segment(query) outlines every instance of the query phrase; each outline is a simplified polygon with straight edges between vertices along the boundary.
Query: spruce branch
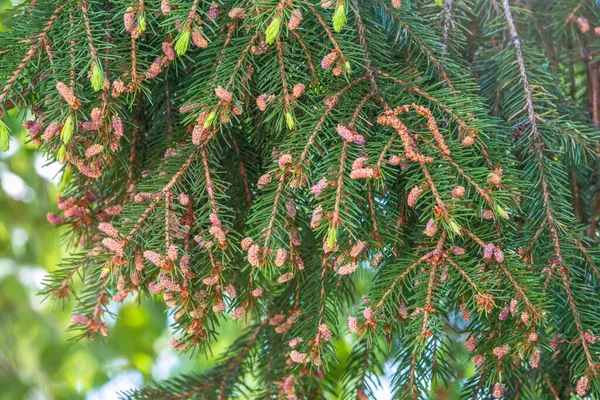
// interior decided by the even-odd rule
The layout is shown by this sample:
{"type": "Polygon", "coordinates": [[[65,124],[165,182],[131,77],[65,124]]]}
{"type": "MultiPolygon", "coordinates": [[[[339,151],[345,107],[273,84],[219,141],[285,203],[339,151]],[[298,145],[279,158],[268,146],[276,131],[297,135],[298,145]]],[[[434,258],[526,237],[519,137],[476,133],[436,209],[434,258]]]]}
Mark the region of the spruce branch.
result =
{"type": "MultiPolygon", "coordinates": [[[[598,88],[595,38],[600,20],[592,5],[572,0],[559,4],[525,1],[519,10],[509,1],[351,1],[235,3],[171,0],[151,1],[50,0],[18,7],[19,17],[6,23],[10,33],[0,32],[1,109],[28,108],[33,116],[24,123],[33,144],[62,165],[58,212],[47,215],[49,222],[66,230],[65,241],[74,252],[47,281],[45,296],[76,302],[73,326],[78,338],[101,339],[110,332],[104,318],[112,302],[159,297],[173,320],[173,348],[207,357],[221,339],[221,323],[231,319],[248,327],[211,370],[170,379],[122,395],[129,398],[373,398],[382,375],[390,375],[394,398],[432,398],[442,387],[459,386],[464,398],[543,398],[593,395],[600,388],[597,371],[599,317],[596,293],[600,280],[596,233],[598,229],[598,88]],[[461,378],[452,355],[456,346],[466,346],[475,367],[472,379],[461,378]],[[351,354],[339,350],[346,336],[353,341],[351,354]]],[[[0,126],[0,143],[8,143],[10,133],[0,126]]]]}

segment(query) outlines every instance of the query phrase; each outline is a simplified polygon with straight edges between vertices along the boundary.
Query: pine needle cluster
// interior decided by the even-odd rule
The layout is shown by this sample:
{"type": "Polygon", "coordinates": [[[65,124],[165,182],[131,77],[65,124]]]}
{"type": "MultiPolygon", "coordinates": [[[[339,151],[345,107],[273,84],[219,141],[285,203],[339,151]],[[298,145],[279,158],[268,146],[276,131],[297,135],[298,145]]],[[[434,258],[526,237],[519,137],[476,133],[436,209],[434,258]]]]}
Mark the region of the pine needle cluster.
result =
{"type": "MultiPolygon", "coordinates": [[[[435,383],[459,379],[452,367],[448,330],[459,326],[477,372],[462,386],[465,398],[566,398],[600,393],[600,263],[597,250],[600,213],[600,172],[597,128],[600,123],[600,10],[594,1],[428,0],[241,0],[39,0],[18,8],[0,39],[0,115],[15,109],[30,109],[34,117],[24,122],[33,143],[63,165],[58,212],[48,215],[49,223],[66,226],[73,254],[47,279],[46,296],[76,302],[72,328],[80,338],[101,338],[110,334],[105,318],[110,303],[155,296],[165,302],[174,321],[173,348],[208,355],[224,319],[244,320],[247,328],[210,371],[156,383],[126,395],[132,398],[321,398],[335,394],[345,399],[371,399],[383,369],[392,369],[394,398],[430,399],[435,383]],[[327,373],[340,362],[332,340],[349,335],[355,344],[341,383],[327,373]],[[368,294],[359,299],[355,285],[359,276],[369,276],[368,294]]],[[[0,124],[0,148],[7,149],[11,134],[4,123],[0,124]]]]}

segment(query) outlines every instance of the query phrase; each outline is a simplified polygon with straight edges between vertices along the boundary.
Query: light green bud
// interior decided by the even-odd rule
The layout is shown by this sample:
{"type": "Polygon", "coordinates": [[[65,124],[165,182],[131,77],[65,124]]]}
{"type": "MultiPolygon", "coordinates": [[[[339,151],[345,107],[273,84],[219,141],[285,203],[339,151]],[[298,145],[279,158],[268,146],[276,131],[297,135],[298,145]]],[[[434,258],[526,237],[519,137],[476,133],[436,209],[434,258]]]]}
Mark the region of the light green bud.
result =
{"type": "Polygon", "coordinates": [[[346,68],[347,73],[351,73],[351,66],[349,61],[346,61],[344,64],[345,70],[346,68]]]}
{"type": "Polygon", "coordinates": [[[60,136],[62,140],[65,145],[69,143],[73,135],[74,128],[73,127],[73,120],[72,116],[69,116],[65,122],[61,130],[60,136]]]}
{"type": "Polygon", "coordinates": [[[93,62],[92,67],[92,69],[91,84],[94,90],[97,91],[101,90],[104,84],[104,76],[102,71],[96,62],[93,62]]]}
{"type": "Polygon", "coordinates": [[[293,130],[295,127],[295,121],[291,113],[289,112],[288,111],[285,115],[287,126],[289,130],[293,130]]]}
{"type": "Polygon", "coordinates": [[[139,13],[137,16],[138,24],[137,28],[139,33],[141,33],[145,32],[146,28],[146,18],[144,13],[139,13]]]}
{"type": "Polygon", "coordinates": [[[267,28],[265,33],[266,35],[266,41],[269,45],[270,44],[274,43],[277,38],[279,37],[281,25],[281,18],[277,17],[275,17],[267,28]]]}
{"type": "Polygon", "coordinates": [[[495,208],[498,215],[505,219],[509,219],[509,216],[505,209],[500,206],[501,205],[496,204],[495,208]]]}
{"type": "Polygon", "coordinates": [[[66,151],[67,151],[66,145],[62,144],[57,153],[57,159],[60,163],[64,163],[66,155],[66,151]]]}
{"type": "Polygon", "coordinates": [[[212,125],[216,118],[216,111],[214,110],[212,110],[208,115],[205,120],[203,125],[205,129],[206,128],[210,127],[212,125]]]}
{"type": "Polygon", "coordinates": [[[462,235],[461,228],[457,223],[452,220],[449,223],[449,227],[458,235],[462,235]]]}
{"type": "Polygon", "coordinates": [[[336,246],[337,242],[337,229],[333,227],[331,227],[328,231],[326,239],[327,247],[331,249],[332,249],[336,246]]]}
{"type": "Polygon", "coordinates": [[[336,32],[340,32],[344,27],[346,23],[346,11],[345,6],[343,3],[339,3],[336,8],[335,12],[332,19],[334,29],[336,32]]]}
{"type": "Polygon", "coordinates": [[[181,33],[175,44],[174,49],[176,53],[180,56],[184,55],[187,51],[189,47],[191,35],[191,31],[188,29],[184,29],[181,33]]]}

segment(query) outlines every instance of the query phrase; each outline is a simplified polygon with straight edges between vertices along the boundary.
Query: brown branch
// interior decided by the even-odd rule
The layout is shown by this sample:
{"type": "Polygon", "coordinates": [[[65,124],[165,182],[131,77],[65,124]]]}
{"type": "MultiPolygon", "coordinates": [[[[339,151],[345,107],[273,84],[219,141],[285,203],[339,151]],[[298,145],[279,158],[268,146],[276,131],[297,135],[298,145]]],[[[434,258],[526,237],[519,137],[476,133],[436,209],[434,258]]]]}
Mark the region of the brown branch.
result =
{"type": "Polygon", "coordinates": [[[386,291],[376,305],[374,311],[374,315],[378,314],[385,300],[392,292],[396,285],[402,281],[407,275],[419,265],[429,259],[431,255],[427,253],[416,261],[416,262],[411,265],[404,271],[399,275],[398,275],[394,281],[386,291]]]}
{"type": "Polygon", "coordinates": [[[539,367],[545,380],[551,391],[556,399],[560,398],[558,391],[555,389],[545,371],[540,367],[539,367]]]}
{"type": "Polygon", "coordinates": [[[102,309],[103,302],[105,293],[105,289],[108,279],[108,275],[107,275],[102,278],[102,280],[98,296],[96,300],[96,302],[93,313],[93,321],[97,321],[101,318],[104,311],[102,309]]]}
{"type": "Polygon", "coordinates": [[[577,245],[584,256],[584,257],[598,278],[600,278],[600,271],[596,265],[595,264],[592,258],[589,254],[587,250],[583,245],[582,241],[579,239],[576,240],[577,245]]]}
{"type": "Polygon", "coordinates": [[[92,31],[88,15],[88,4],[85,0],[79,2],[79,7],[82,12],[84,23],[86,30],[87,38],[90,49],[90,54],[93,59],[98,63],[97,57],[98,59],[98,53],[93,43],[92,31]]]}
{"type": "MultiPolygon", "coordinates": [[[[511,273],[507,268],[504,262],[499,264],[504,274],[506,275],[513,286],[517,291],[524,301],[530,310],[534,311],[537,309],[530,300],[526,294],[524,288],[520,286],[514,277],[511,273]]],[[[461,229],[483,249],[486,245],[486,243],[478,237],[471,231],[465,227],[461,229]]]]}
{"type": "Polygon", "coordinates": [[[359,12],[359,4],[358,0],[353,0],[354,4],[354,8],[353,8],[355,16],[356,26],[359,42],[363,50],[365,58],[365,68],[373,83],[375,83],[374,75],[368,50],[367,41],[365,35],[365,31],[363,22],[361,16],[359,12]]]}
{"type": "Polygon", "coordinates": [[[582,222],[580,204],[580,200],[578,180],[577,171],[577,166],[570,166],[571,174],[572,195],[573,197],[574,217],[578,222],[582,222]]]}
{"type": "Polygon", "coordinates": [[[562,276],[562,280],[565,291],[571,311],[574,317],[574,321],[579,334],[580,342],[583,348],[588,364],[590,372],[595,376],[599,373],[596,369],[596,364],[593,360],[592,355],[585,337],[583,327],[581,323],[577,309],[570,287],[569,281],[567,276],[563,274],[562,276]]]}
{"type": "Polygon", "coordinates": [[[215,192],[215,187],[212,181],[208,161],[208,157],[207,153],[206,146],[202,146],[201,156],[205,172],[206,186],[206,191],[208,195],[211,204],[212,212],[217,214],[219,209],[218,204],[215,197],[214,190],[215,192]]]}
{"type": "MultiPolygon", "coordinates": [[[[164,196],[168,195],[171,190],[176,183],[179,179],[187,170],[191,164],[191,162],[196,156],[196,150],[193,150],[180,169],[160,191],[160,196],[164,196]]],[[[123,247],[131,241],[132,237],[143,224],[154,209],[158,203],[159,197],[152,201],[137,221],[135,225],[131,230],[125,239],[127,243],[123,247]]]]}
{"type": "Polygon", "coordinates": [[[290,97],[287,85],[287,81],[286,77],[284,59],[283,54],[283,50],[279,36],[276,39],[276,45],[280,70],[280,77],[282,85],[284,96],[285,112],[290,112],[290,97]]]}
{"type": "Polygon", "coordinates": [[[8,80],[0,94],[0,104],[3,102],[17,79],[34,56],[36,54],[39,47],[42,43],[46,41],[47,35],[53,24],[64,7],[60,7],[56,8],[46,23],[36,42],[31,45],[26,55],[19,64],[8,80]]]}
{"type": "MultiPolygon", "coordinates": [[[[364,388],[365,384],[365,380],[368,369],[369,359],[371,352],[371,347],[367,346],[366,348],[364,360],[365,359],[361,369],[361,374],[359,380],[361,383],[359,387],[359,389],[364,388]]],[[[358,396],[358,392],[357,394],[357,400],[361,400],[358,396]]]]}
{"type": "Polygon", "coordinates": [[[273,227],[277,214],[277,210],[283,189],[285,181],[285,173],[282,173],[279,182],[274,201],[273,209],[272,210],[265,233],[265,239],[263,247],[263,252],[265,255],[268,250],[268,246],[272,233],[273,227]]]}
{"type": "Polygon", "coordinates": [[[406,82],[398,78],[392,76],[387,73],[380,71],[376,71],[377,74],[383,77],[390,79],[399,85],[405,88],[412,93],[416,93],[437,105],[439,107],[445,112],[465,131],[469,131],[471,130],[464,121],[460,118],[450,109],[440,101],[436,98],[427,92],[415,86],[411,86],[406,82]]]}
{"type": "Polygon", "coordinates": [[[132,76],[131,85],[132,85],[131,90],[135,91],[136,88],[138,83],[140,82],[140,78],[138,77],[137,70],[137,49],[136,40],[134,36],[135,35],[131,35],[131,72],[132,76]]]}
{"type": "Polygon", "coordinates": [[[378,170],[380,170],[384,161],[386,155],[389,149],[392,145],[396,138],[396,135],[391,135],[390,138],[384,147],[378,158],[377,165],[376,163],[377,169],[378,170]]]}
{"type": "MultiPolygon", "coordinates": [[[[221,382],[221,388],[223,387],[223,383],[234,369],[238,367],[242,360],[248,353],[255,342],[258,336],[267,324],[268,319],[261,322],[261,324],[254,330],[247,343],[242,349],[235,359],[231,360],[227,359],[223,360],[222,363],[228,363],[229,366],[223,375],[223,379],[221,382]]],[[[187,399],[198,393],[202,392],[207,388],[214,386],[216,382],[211,382],[200,385],[174,397],[167,397],[168,400],[180,400],[187,399]]],[[[218,399],[223,399],[223,391],[220,391],[218,399]]]]}
{"type": "Polygon", "coordinates": [[[237,157],[239,162],[239,168],[246,195],[246,200],[249,208],[252,204],[252,195],[250,189],[246,171],[244,163],[242,159],[240,150],[236,140],[232,138],[232,143],[237,157]]]}
{"type": "Polygon", "coordinates": [[[312,80],[313,84],[317,84],[318,80],[313,62],[308,50],[305,44],[301,39],[301,38],[298,33],[294,30],[290,32],[292,33],[292,34],[296,39],[300,45],[306,57],[308,66],[311,74],[312,76],[312,80]]]}
{"type": "Polygon", "coordinates": [[[403,18],[400,17],[396,11],[392,10],[380,0],[374,0],[374,2],[385,10],[387,14],[391,16],[394,20],[398,22],[407,33],[419,46],[419,47],[425,54],[431,63],[437,69],[448,88],[454,91],[454,86],[447,74],[444,66],[434,55],[431,49],[422,41],[418,35],[415,35],[410,27],[403,18]]]}
{"type": "Polygon", "coordinates": [[[138,96],[137,101],[135,113],[133,117],[133,128],[131,142],[130,146],[129,163],[129,169],[128,186],[130,186],[133,182],[134,169],[135,165],[136,153],[136,149],[138,137],[138,133],[140,128],[141,120],[141,111],[142,101],[140,96],[138,96]]]}
{"type": "Polygon", "coordinates": [[[444,5],[444,24],[441,42],[445,52],[447,53],[448,49],[449,36],[450,30],[452,24],[453,0],[444,0],[443,7],[444,5]]]}
{"type": "Polygon", "coordinates": [[[397,117],[408,110],[409,106],[405,105],[392,110],[386,110],[378,119],[378,124],[385,126],[391,126],[401,138],[406,157],[410,160],[416,163],[433,163],[433,158],[421,154],[418,149],[413,138],[405,124],[397,117]]]}
{"type": "MultiPolygon", "coordinates": [[[[562,257],[560,244],[560,240],[558,234],[558,225],[554,217],[550,204],[550,200],[549,189],[542,161],[543,157],[543,144],[537,126],[537,120],[533,104],[532,95],[527,75],[519,37],[517,33],[511,11],[510,10],[509,0],[502,0],[505,17],[507,21],[512,41],[515,47],[517,62],[519,67],[519,71],[523,82],[523,88],[526,102],[526,106],[535,144],[532,149],[536,156],[540,173],[540,182],[548,227],[551,234],[556,257],[556,261],[562,263],[562,257]]],[[[593,360],[590,350],[584,337],[583,329],[580,318],[570,287],[568,277],[562,273],[562,279],[563,286],[567,299],[586,358],[590,371],[594,376],[597,374],[596,365],[593,360]]],[[[554,271],[553,267],[548,274],[544,287],[546,290],[554,271]]]]}
{"type": "Polygon", "coordinates": [[[373,235],[379,246],[383,246],[383,245],[380,239],[380,234],[377,223],[376,218],[374,203],[373,199],[373,195],[371,186],[371,182],[368,182],[368,198],[371,217],[372,221],[373,229],[373,235]]]}
{"type": "Polygon", "coordinates": [[[189,399],[191,395],[204,391],[209,388],[215,385],[215,382],[211,382],[195,386],[195,387],[185,392],[175,396],[169,396],[165,397],[165,400],[184,400],[189,399]]]}
{"type": "MultiPolygon", "coordinates": [[[[376,73],[381,76],[390,79],[407,90],[412,93],[416,93],[435,104],[441,109],[448,114],[448,116],[458,124],[462,134],[470,134],[474,132],[466,123],[449,108],[436,98],[425,91],[415,86],[411,86],[406,82],[400,79],[378,70],[376,73]]],[[[491,169],[493,164],[482,140],[477,136],[474,137],[486,162],[491,169]]],[[[452,93],[455,98],[457,93],[452,93]]]]}
{"type": "Polygon", "coordinates": [[[572,11],[567,17],[565,20],[566,24],[567,23],[574,19],[574,18],[576,14],[579,10],[581,7],[581,3],[579,3],[572,11]]]}
{"type": "Polygon", "coordinates": [[[429,277],[427,291],[425,302],[425,306],[423,310],[423,317],[421,334],[424,339],[428,337],[427,333],[428,329],[427,327],[429,318],[429,314],[434,312],[434,308],[431,304],[435,283],[435,276],[437,269],[437,262],[433,262],[431,267],[429,277]]]}
{"type": "MultiPolygon", "coordinates": [[[[247,343],[237,357],[230,363],[228,368],[226,372],[223,377],[223,382],[224,382],[228,375],[226,375],[230,373],[236,368],[237,368],[241,361],[246,355],[255,342],[257,337],[266,325],[268,320],[264,320],[253,332],[247,343]]],[[[223,400],[223,393],[224,392],[220,391],[219,396],[219,400],[223,400]]],[[[221,385],[223,388],[223,383],[221,385]]]]}
{"type": "Polygon", "coordinates": [[[345,57],[333,35],[327,24],[323,19],[318,12],[311,4],[305,3],[304,5],[309,8],[325,31],[329,39],[337,53],[339,57],[343,60],[345,60],[345,57]]]}
{"type": "MultiPolygon", "coordinates": [[[[338,173],[338,180],[336,186],[336,193],[335,204],[332,218],[331,223],[331,228],[336,229],[340,219],[340,204],[342,196],[342,192],[344,175],[345,163],[348,153],[348,142],[344,140],[338,173]]],[[[356,121],[361,111],[368,100],[372,94],[371,92],[366,95],[363,98],[359,103],[353,113],[353,116],[349,124],[350,127],[354,127],[356,121]]]]}
{"type": "Polygon", "coordinates": [[[232,22],[228,24],[228,29],[227,36],[224,42],[223,46],[216,63],[214,69],[215,70],[214,75],[212,79],[211,86],[216,86],[216,81],[219,76],[218,72],[225,56],[227,54],[227,50],[234,34],[236,30],[236,24],[232,22]]]}
{"type": "MultiPolygon", "coordinates": [[[[535,144],[531,148],[537,158],[540,175],[540,183],[542,191],[542,198],[548,223],[548,228],[551,234],[557,262],[562,263],[562,257],[560,244],[560,240],[558,234],[558,225],[553,214],[551,207],[549,189],[543,163],[543,142],[537,126],[537,119],[533,103],[533,98],[529,83],[522,51],[520,37],[518,36],[510,8],[509,0],[502,0],[505,18],[507,22],[512,42],[515,48],[517,62],[523,85],[525,100],[525,105],[535,144]]],[[[554,270],[550,269],[547,280],[552,276],[554,270]]],[[[574,313],[574,317],[577,321],[580,317],[574,313]]],[[[566,286],[564,290],[569,290],[566,286]]]]}
{"type": "Polygon", "coordinates": [[[61,299],[58,295],[62,290],[68,287],[72,277],[79,269],[81,269],[87,259],[79,263],[68,271],[64,279],[60,281],[60,283],[57,287],[57,289],[52,290],[49,295],[54,295],[56,298],[61,299]]]}
{"type": "Polygon", "coordinates": [[[590,238],[594,237],[594,234],[597,228],[597,222],[600,215],[600,167],[596,167],[596,172],[595,170],[594,175],[597,181],[594,197],[593,204],[594,211],[590,219],[590,226],[588,231],[588,235],[590,238]]]}
{"type": "Polygon", "coordinates": [[[424,262],[428,260],[436,252],[441,251],[446,238],[446,234],[442,234],[438,242],[434,251],[428,252],[414,263],[410,266],[398,276],[386,291],[381,298],[375,307],[374,312],[374,316],[378,314],[385,299],[391,294],[396,285],[402,281],[407,275],[419,265],[424,262]]]}
{"type": "Polygon", "coordinates": [[[529,246],[531,249],[539,237],[546,227],[547,222],[545,219],[540,225],[532,237],[531,242],[529,246]]]}
{"type": "Polygon", "coordinates": [[[317,327],[322,323],[324,310],[325,306],[325,298],[326,290],[325,286],[326,280],[325,282],[325,277],[327,270],[327,261],[325,257],[323,257],[321,261],[322,262],[321,275],[320,301],[320,306],[318,314],[319,314],[319,323],[318,321],[317,327]]]}
{"type": "Polygon", "coordinates": [[[369,80],[369,76],[363,76],[349,83],[343,88],[332,96],[330,101],[307,141],[299,160],[301,166],[305,164],[306,158],[307,157],[309,148],[311,147],[316,137],[319,132],[321,127],[331,112],[336,106],[336,102],[344,95],[344,93],[357,84],[365,80],[369,80]]]}
{"type": "Polygon", "coordinates": [[[511,42],[515,47],[517,62],[522,80],[526,103],[526,107],[533,135],[535,139],[538,139],[540,135],[537,126],[537,119],[533,104],[532,95],[526,71],[524,59],[521,46],[520,38],[516,30],[516,29],[510,8],[509,0],[502,0],[505,17],[506,18],[511,38],[511,42]]]}
{"type": "Polygon", "coordinates": [[[336,229],[338,225],[340,219],[339,217],[340,213],[339,206],[341,201],[344,173],[345,162],[347,157],[348,143],[346,140],[343,144],[342,153],[340,159],[340,164],[338,172],[338,178],[336,186],[336,195],[334,208],[331,221],[331,229],[336,229]]]}
{"type": "MultiPolygon", "coordinates": [[[[70,74],[70,86],[73,91],[75,90],[75,78],[76,80],[75,71],[75,54],[76,50],[75,47],[76,41],[74,37],[69,41],[70,45],[70,69],[71,67],[70,74]]],[[[69,13],[70,26],[73,31],[75,26],[72,13],[69,13]]]]}
{"type": "MultiPolygon", "coordinates": [[[[569,131],[562,128],[554,121],[550,121],[540,115],[536,115],[536,119],[549,125],[550,125],[556,129],[562,134],[569,137],[572,140],[576,142],[583,147],[585,144],[581,138],[579,138],[569,131]]],[[[600,153],[596,149],[593,154],[597,157],[600,157],[600,153]]],[[[580,134],[579,130],[571,126],[568,127],[580,134]]],[[[566,125],[570,125],[569,121],[560,121],[565,123],[566,125]]]]}
{"type": "MultiPolygon", "coordinates": [[[[485,385],[487,377],[488,377],[489,373],[485,373],[487,374],[481,376],[478,384],[474,393],[474,395],[471,400],[475,400],[480,398],[479,395],[480,391],[482,390],[485,385]]],[[[494,1],[496,0],[491,0],[494,1]]]]}
{"type": "Polygon", "coordinates": [[[493,206],[494,204],[493,200],[470,176],[466,174],[462,168],[455,162],[451,159],[447,158],[448,163],[451,165],[458,171],[460,175],[464,177],[477,191],[489,204],[493,206]]]}
{"type": "Polygon", "coordinates": [[[169,81],[165,79],[165,100],[166,112],[168,131],[168,135],[167,139],[169,140],[172,139],[174,131],[173,126],[172,108],[170,98],[169,81]]]}
{"type": "Polygon", "coordinates": [[[233,84],[235,78],[237,74],[241,68],[246,57],[250,51],[254,42],[258,36],[257,32],[250,40],[248,44],[244,49],[242,53],[235,66],[227,85],[227,86],[228,91],[233,84]]]}
{"type": "Polygon", "coordinates": [[[448,214],[446,206],[441,197],[430,174],[428,169],[424,162],[420,163],[422,171],[425,176],[427,182],[430,187],[438,205],[444,212],[444,214],[448,219],[448,214]]]}
{"type": "Polygon", "coordinates": [[[199,0],[194,0],[187,17],[186,19],[186,23],[191,23],[191,21],[197,17],[196,12],[199,4],[199,0]]]}
{"type": "Polygon", "coordinates": [[[165,246],[167,250],[170,246],[170,214],[171,194],[169,193],[165,195],[165,246]]]}
{"type": "Polygon", "coordinates": [[[410,377],[409,382],[407,382],[408,387],[409,385],[414,400],[418,400],[418,391],[414,383],[416,370],[417,352],[413,351],[412,355],[410,373],[410,377]]]}
{"type": "Polygon", "coordinates": [[[465,279],[478,293],[483,293],[482,291],[468,274],[456,263],[450,258],[448,257],[446,260],[449,264],[453,266],[465,279]]]}

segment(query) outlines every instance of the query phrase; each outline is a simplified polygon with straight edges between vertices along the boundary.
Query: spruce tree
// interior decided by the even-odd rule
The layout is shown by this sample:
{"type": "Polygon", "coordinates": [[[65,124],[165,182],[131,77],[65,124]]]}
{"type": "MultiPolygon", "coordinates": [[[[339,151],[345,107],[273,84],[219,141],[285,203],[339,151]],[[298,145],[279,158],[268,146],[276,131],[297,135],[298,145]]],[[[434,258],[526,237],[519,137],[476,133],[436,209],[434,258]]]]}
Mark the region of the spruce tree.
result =
{"type": "MultiPolygon", "coordinates": [[[[74,301],[73,329],[78,338],[99,339],[110,334],[105,318],[110,302],[156,297],[165,302],[174,321],[173,347],[203,358],[218,340],[219,322],[232,317],[247,328],[209,371],[154,383],[123,396],[142,399],[315,398],[371,399],[384,368],[391,369],[394,399],[434,399],[434,388],[458,378],[453,367],[449,330],[460,327],[477,372],[462,385],[464,398],[549,399],[600,394],[600,261],[597,247],[600,215],[600,173],[598,135],[600,120],[600,8],[592,0],[327,0],[317,1],[141,0],[40,0],[18,7],[0,38],[0,113],[30,109],[31,118],[23,122],[33,143],[63,165],[58,212],[47,216],[50,224],[66,226],[71,255],[48,279],[44,294],[58,301],[74,301]],[[349,335],[355,343],[341,383],[328,372],[341,362],[331,340],[349,335]],[[360,277],[367,277],[368,295],[357,295],[360,277]]],[[[6,151],[12,133],[0,122],[0,146],[6,151]]]]}

